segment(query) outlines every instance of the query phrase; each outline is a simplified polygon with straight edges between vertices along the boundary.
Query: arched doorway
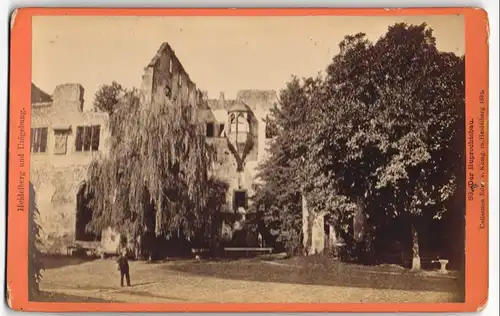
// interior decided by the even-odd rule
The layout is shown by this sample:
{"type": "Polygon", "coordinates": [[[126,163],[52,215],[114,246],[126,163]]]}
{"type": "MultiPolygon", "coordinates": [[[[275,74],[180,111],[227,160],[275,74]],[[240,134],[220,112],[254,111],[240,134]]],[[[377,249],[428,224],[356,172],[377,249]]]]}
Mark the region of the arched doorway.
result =
{"type": "Polygon", "coordinates": [[[89,202],[91,198],[90,194],[87,191],[87,183],[82,183],[79,188],[77,193],[76,214],[75,241],[100,241],[101,236],[89,232],[85,229],[92,219],[93,212],[89,205],[89,202]]]}

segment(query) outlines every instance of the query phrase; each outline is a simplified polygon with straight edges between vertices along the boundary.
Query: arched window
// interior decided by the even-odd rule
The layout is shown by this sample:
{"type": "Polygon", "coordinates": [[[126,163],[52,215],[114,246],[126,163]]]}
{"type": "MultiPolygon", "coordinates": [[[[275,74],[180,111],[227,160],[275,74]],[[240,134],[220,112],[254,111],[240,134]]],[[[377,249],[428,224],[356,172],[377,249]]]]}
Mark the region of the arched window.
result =
{"type": "Polygon", "coordinates": [[[230,123],[230,127],[229,132],[231,133],[236,132],[237,128],[236,127],[236,117],[234,113],[233,113],[231,114],[230,115],[230,120],[229,118],[230,123]]]}
{"type": "MultiPolygon", "coordinates": [[[[241,103],[236,103],[229,111],[229,126],[228,139],[230,143],[236,151],[236,154],[239,155],[240,159],[244,159],[246,155],[245,151],[250,147],[247,146],[252,146],[251,139],[251,125],[250,121],[251,115],[251,110],[245,104],[241,103]]],[[[243,167],[239,166],[238,168],[240,169],[243,167]]]]}
{"type": "Polygon", "coordinates": [[[238,133],[247,133],[249,132],[249,128],[248,115],[245,113],[239,113],[237,117],[237,123],[238,133]]]}

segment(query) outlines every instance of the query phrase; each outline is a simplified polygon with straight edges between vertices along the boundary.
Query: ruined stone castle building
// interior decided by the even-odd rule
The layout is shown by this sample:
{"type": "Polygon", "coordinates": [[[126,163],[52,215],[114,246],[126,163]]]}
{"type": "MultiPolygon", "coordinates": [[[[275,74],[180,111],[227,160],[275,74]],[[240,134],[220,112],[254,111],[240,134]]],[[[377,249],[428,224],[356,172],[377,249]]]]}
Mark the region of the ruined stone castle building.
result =
{"type": "MultiPolygon", "coordinates": [[[[40,213],[40,222],[42,229],[43,250],[51,252],[64,252],[67,246],[76,242],[88,242],[97,240],[113,249],[118,239],[113,237],[113,233],[108,231],[97,237],[85,233],[85,226],[91,220],[92,211],[86,208],[82,202],[87,170],[92,159],[98,159],[107,152],[106,143],[109,132],[107,128],[108,114],[83,109],[84,89],[80,84],[64,84],[56,87],[51,96],[32,85],[31,155],[30,178],[36,194],[36,203],[40,213]]],[[[170,45],[165,42],[145,68],[140,89],[141,104],[161,106],[168,100],[181,100],[194,106],[197,110],[197,121],[202,126],[205,139],[216,147],[218,157],[212,172],[229,186],[226,198],[226,212],[222,218],[222,233],[226,239],[231,239],[233,233],[241,228],[248,215],[257,165],[267,158],[267,149],[272,135],[266,125],[266,118],[278,101],[276,91],[240,90],[235,99],[226,99],[223,92],[217,99],[209,99],[207,93],[198,89],[170,45]]],[[[306,235],[315,240],[324,239],[323,221],[316,221],[311,231],[305,223],[306,235]]],[[[315,251],[324,248],[324,242],[314,241],[315,251]]]]}
{"type": "Polygon", "coordinates": [[[202,128],[206,141],[214,145],[217,151],[217,161],[213,168],[213,173],[219,178],[227,183],[229,187],[226,198],[227,213],[222,215],[223,221],[222,232],[229,240],[234,231],[239,229],[245,220],[249,207],[249,197],[253,194],[252,187],[254,183],[257,164],[266,158],[268,143],[272,135],[266,129],[266,118],[277,102],[277,93],[273,91],[251,90],[240,90],[235,99],[226,99],[222,91],[218,99],[209,99],[207,93],[198,89],[168,43],[164,43],[145,69],[141,89],[142,105],[153,104],[160,105],[165,104],[167,99],[174,100],[180,97],[184,102],[188,102],[197,108],[197,119],[202,128]]]}
{"type": "Polygon", "coordinates": [[[39,219],[43,243],[42,250],[49,252],[62,252],[75,240],[90,241],[94,237],[86,234],[84,227],[88,220],[88,210],[85,210],[80,200],[83,194],[87,169],[91,161],[106,152],[107,122],[108,114],[89,111],[84,111],[84,88],[78,84],[64,84],[56,87],[52,95],[45,93],[32,84],[31,134],[30,182],[35,192],[35,201],[40,214],[39,219]]]}

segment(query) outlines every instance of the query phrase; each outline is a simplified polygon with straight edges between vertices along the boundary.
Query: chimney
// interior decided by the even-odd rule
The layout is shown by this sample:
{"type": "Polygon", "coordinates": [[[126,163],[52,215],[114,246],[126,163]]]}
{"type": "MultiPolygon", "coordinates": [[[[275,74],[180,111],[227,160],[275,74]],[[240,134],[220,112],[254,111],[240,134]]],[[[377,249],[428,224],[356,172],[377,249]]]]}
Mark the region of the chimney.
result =
{"type": "Polygon", "coordinates": [[[81,112],[83,111],[84,95],[84,88],[79,84],[63,84],[57,85],[53,94],[53,105],[57,108],[64,111],[76,111],[81,112]]]}
{"type": "Polygon", "coordinates": [[[219,101],[219,106],[220,108],[224,108],[225,103],[225,99],[224,92],[220,92],[219,101]]]}

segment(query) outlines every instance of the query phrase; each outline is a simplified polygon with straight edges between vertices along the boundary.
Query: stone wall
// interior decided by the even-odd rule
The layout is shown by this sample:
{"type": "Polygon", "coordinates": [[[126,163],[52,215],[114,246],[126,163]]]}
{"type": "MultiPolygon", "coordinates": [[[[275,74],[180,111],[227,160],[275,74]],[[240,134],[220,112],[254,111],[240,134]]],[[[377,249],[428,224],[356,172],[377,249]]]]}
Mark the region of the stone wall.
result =
{"type": "Polygon", "coordinates": [[[189,75],[171,47],[168,43],[163,43],[160,47],[156,54],[149,63],[144,70],[141,87],[141,103],[143,106],[154,105],[163,105],[167,99],[174,100],[181,100],[189,103],[194,106],[198,106],[201,102],[202,98],[202,93],[196,88],[196,84],[190,79],[189,75]]]}
{"type": "Polygon", "coordinates": [[[53,102],[32,102],[31,128],[47,128],[47,144],[45,152],[31,153],[30,158],[30,181],[34,188],[37,206],[40,213],[39,219],[41,227],[42,251],[53,253],[65,252],[66,247],[74,242],[76,223],[76,196],[80,187],[85,180],[89,164],[94,159],[98,159],[107,152],[106,140],[108,136],[108,117],[107,113],[83,112],[83,87],[77,84],[66,84],[57,86],[52,96],[53,102]],[[78,126],[88,126],[91,125],[100,125],[99,150],[84,152],[76,150],[75,143],[76,130],[78,126]],[[64,131],[66,138],[66,152],[55,151],[55,131],[64,131]]]}
{"type": "Polygon", "coordinates": [[[76,212],[76,195],[80,185],[85,179],[87,169],[85,165],[61,167],[55,167],[49,163],[39,162],[31,164],[30,178],[35,191],[36,203],[39,210],[39,221],[41,228],[42,251],[52,253],[64,253],[66,247],[73,242],[75,238],[76,212]]]}

